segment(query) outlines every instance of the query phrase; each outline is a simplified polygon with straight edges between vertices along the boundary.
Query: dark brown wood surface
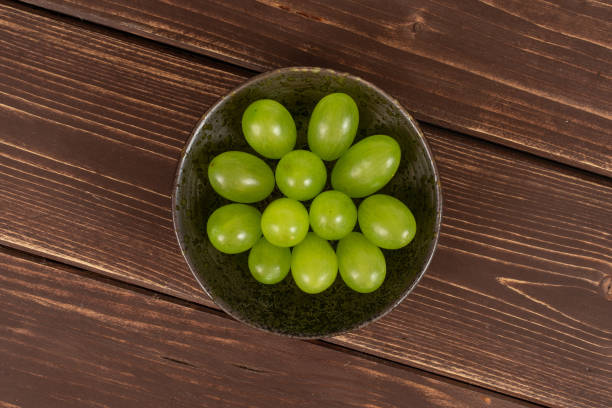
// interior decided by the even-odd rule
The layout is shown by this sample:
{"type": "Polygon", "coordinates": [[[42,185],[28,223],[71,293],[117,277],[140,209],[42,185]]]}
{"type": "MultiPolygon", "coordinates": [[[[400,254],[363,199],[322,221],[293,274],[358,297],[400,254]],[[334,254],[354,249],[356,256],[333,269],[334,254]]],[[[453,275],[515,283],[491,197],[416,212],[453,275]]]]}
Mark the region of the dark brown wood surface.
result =
{"type": "MultiPolygon", "coordinates": [[[[143,286],[211,306],[187,270],[176,245],[169,215],[170,185],[181,147],[196,119],[216,98],[245,79],[250,73],[200,57],[39,11],[6,3],[0,9],[0,117],[4,125],[0,133],[0,241],[6,244],[143,286]]],[[[445,197],[445,215],[440,247],[430,271],[414,293],[394,313],[362,330],[329,341],[545,404],[572,407],[610,406],[612,395],[608,383],[612,367],[612,323],[601,283],[612,271],[611,239],[612,235],[612,183],[606,179],[431,126],[423,126],[440,167],[445,197]]]]}
{"type": "Polygon", "coordinates": [[[134,3],[111,0],[25,0],[31,3],[228,61],[260,71],[288,65],[316,65],[351,71],[375,82],[395,96],[420,119],[606,175],[612,175],[612,5],[606,2],[565,0],[501,1],[409,0],[375,1],[336,0],[332,2],[308,1],[244,0],[236,1],[152,0],[134,3]]]}
{"type": "Polygon", "coordinates": [[[0,407],[201,407],[205,406],[266,407],[304,406],[311,407],[395,407],[408,405],[418,407],[490,407],[519,408],[533,405],[491,392],[317,342],[298,341],[252,330],[239,323],[199,306],[96,277],[86,272],[17,254],[0,247],[0,351],[0,407]]]}

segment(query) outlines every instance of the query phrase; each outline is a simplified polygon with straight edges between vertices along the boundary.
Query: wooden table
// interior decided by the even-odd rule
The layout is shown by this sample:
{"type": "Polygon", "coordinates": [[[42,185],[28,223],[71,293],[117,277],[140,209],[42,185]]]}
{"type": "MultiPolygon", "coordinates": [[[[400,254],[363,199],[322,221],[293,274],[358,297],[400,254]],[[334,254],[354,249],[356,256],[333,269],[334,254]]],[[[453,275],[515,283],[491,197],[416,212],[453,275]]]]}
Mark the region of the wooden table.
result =
{"type": "Polygon", "coordinates": [[[612,407],[612,4],[604,0],[581,1],[509,0],[278,1],[114,0],[0,0],[0,407],[192,407],[196,406],[435,407],[612,407]],[[392,313],[361,330],[319,341],[293,340],[253,330],[227,317],[202,293],[187,268],[175,240],[170,215],[171,183],[180,152],[196,120],[216,99],[258,72],[290,65],[316,65],[348,71],[372,81],[399,99],[419,119],[439,166],[446,203],[440,243],[432,265],[417,289],[392,313]]]}

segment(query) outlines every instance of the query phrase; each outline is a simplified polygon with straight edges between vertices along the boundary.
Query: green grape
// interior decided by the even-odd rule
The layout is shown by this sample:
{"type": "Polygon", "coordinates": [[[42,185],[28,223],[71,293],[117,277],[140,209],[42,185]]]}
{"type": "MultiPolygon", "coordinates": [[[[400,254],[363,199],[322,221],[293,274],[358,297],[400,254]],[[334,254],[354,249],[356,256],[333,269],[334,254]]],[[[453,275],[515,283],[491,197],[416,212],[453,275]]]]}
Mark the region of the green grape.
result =
{"type": "Polygon", "coordinates": [[[398,249],[403,247],[412,241],[416,233],[416,222],[411,210],[399,200],[393,197],[382,194],[376,194],[364,199],[358,210],[358,220],[361,231],[366,238],[376,246],[387,249],[398,249]]]}
{"type": "Polygon", "coordinates": [[[278,159],[293,149],[295,145],[297,132],[295,123],[289,111],[282,105],[274,100],[266,99],[261,99],[250,104],[244,112],[242,118],[242,130],[249,145],[258,153],[267,158],[274,159],[278,159]]]}
{"type": "Polygon", "coordinates": [[[243,203],[251,203],[263,200],[271,193],[274,187],[274,174],[268,165],[261,159],[251,154],[238,151],[227,151],[216,156],[210,163],[208,169],[208,177],[212,187],[221,196],[232,201],[243,203]]]}
{"type": "Polygon", "coordinates": [[[207,224],[207,232],[209,239],[215,248],[222,252],[230,254],[234,254],[246,251],[254,245],[261,235],[261,214],[257,209],[251,206],[243,204],[229,204],[219,208],[212,213],[208,219],[207,224]]]}
{"type": "Polygon", "coordinates": [[[291,263],[291,252],[289,248],[284,248],[276,246],[270,243],[263,236],[251,249],[248,258],[248,263],[249,269],[253,277],[259,282],[265,284],[275,284],[283,280],[289,272],[291,263]]]}
{"type": "Polygon", "coordinates": [[[352,232],[339,241],[336,250],[340,274],[345,283],[352,289],[361,293],[369,293],[379,288],[385,279],[386,271],[386,264],[384,256],[381,250],[367,239],[360,233],[356,232],[352,232]]]}
{"type": "Polygon", "coordinates": [[[323,190],[327,179],[327,172],[323,161],[316,155],[310,151],[302,150],[296,150],[290,152],[283,156],[277,165],[275,175],[277,184],[281,192],[288,197],[297,200],[303,201],[311,199],[323,190]]]}
{"type": "Polygon", "coordinates": [[[337,240],[342,238],[351,232],[354,228],[357,221],[357,209],[351,198],[342,192],[330,190],[320,194],[312,201],[309,214],[310,222],[313,231],[319,236],[324,239],[331,240],[337,240]]]}
{"type": "Polygon", "coordinates": [[[281,247],[288,247],[296,245],[302,241],[308,232],[309,226],[309,222],[308,213],[305,207],[298,201],[288,198],[281,198],[270,203],[264,211],[261,220],[261,227],[264,235],[271,244],[281,247]]]}
{"type": "Polygon", "coordinates": [[[314,109],[309,122],[308,131],[308,143],[311,151],[315,153],[324,160],[330,161],[338,158],[347,150],[354,140],[357,130],[359,122],[359,113],[357,105],[349,95],[342,93],[332,93],[322,98],[317,104],[314,109]]]}
{"type": "Polygon", "coordinates": [[[327,241],[310,232],[302,242],[293,249],[291,264],[291,271],[293,279],[299,288],[304,292],[311,294],[320,293],[332,285],[336,277],[338,269],[337,259],[333,249],[327,241]]]}
{"type": "Polygon", "coordinates": [[[341,191],[354,198],[360,198],[372,194],[377,191],[389,182],[395,174],[399,166],[401,155],[400,147],[396,140],[386,135],[374,135],[361,140],[344,153],[336,163],[331,173],[331,182],[334,189],[341,191]]]}

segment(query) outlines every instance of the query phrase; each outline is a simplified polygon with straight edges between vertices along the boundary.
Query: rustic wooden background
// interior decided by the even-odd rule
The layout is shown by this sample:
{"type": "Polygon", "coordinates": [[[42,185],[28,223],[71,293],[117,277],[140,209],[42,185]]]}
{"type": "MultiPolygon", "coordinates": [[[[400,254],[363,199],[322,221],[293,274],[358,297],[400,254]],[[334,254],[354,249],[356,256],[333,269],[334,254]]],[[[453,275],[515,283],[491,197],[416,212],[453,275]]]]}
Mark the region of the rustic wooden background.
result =
{"type": "Polygon", "coordinates": [[[612,5],[596,1],[333,1],[184,1],[34,0],[26,3],[0,0],[0,327],[0,407],[135,406],[313,406],[558,407],[611,407],[612,401],[612,167],[612,5]],[[391,314],[364,329],[322,341],[296,341],[254,331],[224,316],[196,285],[181,256],[171,227],[170,186],[181,148],[198,118],[216,99],[257,72],[286,65],[320,65],[350,71],[384,87],[420,119],[440,170],[446,206],[440,244],[430,270],[414,292],[391,314]]]}

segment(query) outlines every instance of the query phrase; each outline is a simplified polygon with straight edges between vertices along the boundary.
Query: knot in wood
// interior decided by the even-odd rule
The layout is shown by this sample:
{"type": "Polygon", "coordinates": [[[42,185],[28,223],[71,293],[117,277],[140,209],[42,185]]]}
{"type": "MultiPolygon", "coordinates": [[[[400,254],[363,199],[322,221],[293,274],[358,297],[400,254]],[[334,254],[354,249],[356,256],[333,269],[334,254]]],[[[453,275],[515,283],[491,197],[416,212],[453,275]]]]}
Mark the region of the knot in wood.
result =
{"type": "Polygon", "coordinates": [[[612,301],[612,277],[608,276],[601,281],[600,285],[603,295],[607,300],[612,301]]]}

